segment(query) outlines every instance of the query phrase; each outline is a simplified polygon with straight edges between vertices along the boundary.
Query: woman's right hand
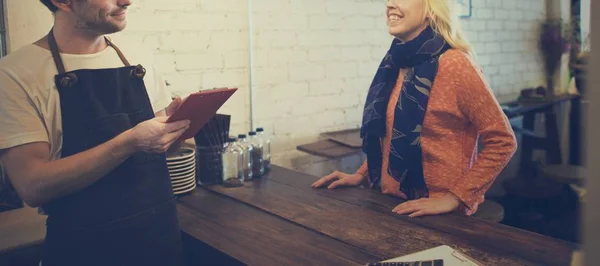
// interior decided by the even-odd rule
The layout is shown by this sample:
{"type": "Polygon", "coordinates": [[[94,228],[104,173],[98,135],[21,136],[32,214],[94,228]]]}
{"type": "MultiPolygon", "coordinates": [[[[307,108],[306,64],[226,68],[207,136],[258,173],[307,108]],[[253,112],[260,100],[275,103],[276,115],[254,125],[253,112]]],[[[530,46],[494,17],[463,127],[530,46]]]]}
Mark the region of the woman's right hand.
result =
{"type": "Polygon", "coordinates": [[[332,189],[343,186],[357,186],[363,183],[366,177],[360,174],[348,174],[336,171],[331,174],[321,178],[312,184],[311,188],[319,188],[325,186],[327,183],[332,183],[327,186],[328,189],[332,189]]]}

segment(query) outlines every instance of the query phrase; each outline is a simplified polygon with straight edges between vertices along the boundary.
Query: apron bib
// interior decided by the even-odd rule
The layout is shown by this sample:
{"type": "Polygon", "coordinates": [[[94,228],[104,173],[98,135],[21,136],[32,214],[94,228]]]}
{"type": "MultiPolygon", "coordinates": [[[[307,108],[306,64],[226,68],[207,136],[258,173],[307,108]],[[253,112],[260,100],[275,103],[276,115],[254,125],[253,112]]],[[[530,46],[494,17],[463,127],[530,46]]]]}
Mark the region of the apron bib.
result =
{"type": "MultiPolygon", "coordinates": [[[[182,265],[183,259],[180,229],[178,223],[175,199],[164,154],[153,154],[139,151],[95,183],[79,191],[53,201],[41,207],[48,215],[43,266],[99,265],[182,265]]],[[[59,93],[62,118],[63,140],[62,157],[66,157],[85,151],[103,143],[144,121],[155,117],[143,80],[146,71],[141,65],[131,66],[119,49],[106,38],[107,44],[115,50],[125,66],[120,68],[66,71],[54,37],[51,30],[48,38],[54,61],[58,70],[55,81],[59,93]]]]}

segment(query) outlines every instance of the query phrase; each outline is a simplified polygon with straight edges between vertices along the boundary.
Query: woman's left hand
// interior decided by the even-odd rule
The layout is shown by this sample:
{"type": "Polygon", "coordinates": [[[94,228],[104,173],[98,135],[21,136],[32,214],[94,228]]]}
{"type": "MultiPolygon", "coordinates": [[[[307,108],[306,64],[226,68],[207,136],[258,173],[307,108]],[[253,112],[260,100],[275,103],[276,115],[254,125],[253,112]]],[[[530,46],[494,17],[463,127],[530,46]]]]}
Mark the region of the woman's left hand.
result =
{"type": "Polygon", "coordinates": [[[457,210],[462,202],[452,193],[447,193],[444,197],[438,198],[423,198],[416,200],[408,201],[398,205],[392,211],[399,214],[411,214],[408,216],[412,218],[416,217],[428,215],[435,215],[448,213],[457,210]]]}

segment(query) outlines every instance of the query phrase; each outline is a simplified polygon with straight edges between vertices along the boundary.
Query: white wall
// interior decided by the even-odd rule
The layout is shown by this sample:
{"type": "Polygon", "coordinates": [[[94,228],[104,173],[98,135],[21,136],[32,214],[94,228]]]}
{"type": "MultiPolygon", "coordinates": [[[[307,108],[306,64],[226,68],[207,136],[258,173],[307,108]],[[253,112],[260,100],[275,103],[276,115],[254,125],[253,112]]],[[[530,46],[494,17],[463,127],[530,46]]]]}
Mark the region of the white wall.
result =
{"type": "Polygon", "coordinates": [[[8,52],[13,51],[25,45],[36,41],[47,33],[48,33],[52,26],[52,16],[45,6],[40,3],[39,0],[4,0],[7,32],[7,40],[8,52]]]}
{"type": "MultiPolygon", "coordinates": [[[[374,0],[251,0],[250,8],[247,0],[136,0],[130,11],[128,29],[114,38],[119,42],[140,42],[154,50],[159,62],[159,69],[166,77],[172,91],[186,94],[201,89],[225,86],[241,89],[220,112],[233,114],[232,134],[248,131],[251,122],[250,73],[254,77],[252,110],[254,126],[262,126],[275,137],[273,148],[276,152],[294,151],[296,145],[317,140],[319,132],[358,127],[365,96],[376,67],[391,42],[385,28],[384,15],[384,1],[374,0]],[[248,60],[251,50],[253,59],[252,64],[248,60]],[[249,48],[249,35],[252,43],[249,48]]],[[[473,0],[473,16],[461,20],[478,55],[478,60],[497,96],[513,95],[523,88],[540,85],[543,79],[538,57],[536,40],[537,20],[543,17],[545,0],[473,0]]],[[[50,13],[36,0],[8,0],[8,14],[9,36],[12,50],[37,39],[48,31],[51,21],[50,13]]]]}
{"type": "MultiPolygon", "coordinates": [[[[591,14],[591,0],[581,0],[581,30],[582,40],[587,40],[589,36],[588,36],[590,32],[591,14]]],[[[584,49],[589,49],[589,47],[581,47],[584,49]]]]}

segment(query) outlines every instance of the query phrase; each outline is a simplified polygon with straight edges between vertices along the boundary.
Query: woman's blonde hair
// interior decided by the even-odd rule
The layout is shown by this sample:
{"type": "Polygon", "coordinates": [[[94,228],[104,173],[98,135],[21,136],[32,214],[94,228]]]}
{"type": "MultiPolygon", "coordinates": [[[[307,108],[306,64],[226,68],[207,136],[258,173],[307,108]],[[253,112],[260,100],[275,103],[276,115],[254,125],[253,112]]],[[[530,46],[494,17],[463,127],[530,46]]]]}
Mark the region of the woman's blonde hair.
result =
{"type": "Polygon", "coordinates": [[[473,48],[465,38],[457,16],[455,15],[453,5],[451,4],[452,0],[424,0],[426,13],[429,18],[429,23],[433,30],[442,36],[451,47],[462,51],[472,56],[475,55],[473,48]]]}

